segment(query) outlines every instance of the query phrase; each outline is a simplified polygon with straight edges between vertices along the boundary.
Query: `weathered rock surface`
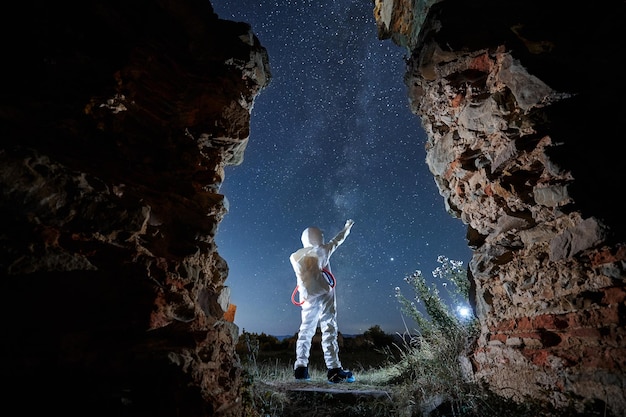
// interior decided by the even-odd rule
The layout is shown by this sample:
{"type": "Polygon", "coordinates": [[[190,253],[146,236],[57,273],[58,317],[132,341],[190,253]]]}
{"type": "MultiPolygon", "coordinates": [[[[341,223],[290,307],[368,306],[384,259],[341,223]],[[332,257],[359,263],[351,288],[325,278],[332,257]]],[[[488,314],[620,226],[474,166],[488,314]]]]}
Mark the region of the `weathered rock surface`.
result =
{"type": "MultiPolygon", "coordinates": [[[[247,24],[221,21],[205,0],[119,2],[98,0],[68,4],[41,1],[14,3],[2,26],[4,86],[0,95],[0,276],[3,286],[5,395],[21,414],[160,416],[238,416],[243,414],[241,369],[234,347],[238,328],[222,318],[228,306],[227,265],[217,252],[213,236],[228,206],[219,191],[225,165],[242,163],[254,98],[271,79],[266,54],[247,24]]],[[[406,78],[410,102],[428,134],[427,161],[449,211],[468,225],[468,242],[475,252],[469,267],[475,286],[475,309],[483,329],[473,356],[474,376],[505,396],[521,401],[531,397],[562,408],[569,406],[623,416],[626,409],[625,277],[626,247],[621,195],[623,190],[621,115],[624,109],[621,56],[624,50],[624,2],[611,1],[564,9],[553,1],[375,0],[380,38],[390,38],[409,49],[406,78]]]]}
{"type": "Polygon", "coordinates": [[[3,26],[3,85],[0,103],[1,137],[0,160],[0,270],[4,300],[3,375],[5,391],[18,415],[44,414],[107,416],[242,416],[242,368],[234,351],[238,329],[222,317],[230,302],[225,281],[229,269],[217,252],[213,235],[227,208],[225,198],[219,192],[224,166],[240,164],[248,139],[250,112],[257,94],[270,82],[268,56],[247,24],[219,20],[208,1],[93,1],[81,2],[21,2],[4,15],[12,22],[3,26]]]}
{"type": "Polygon", "coordinates": [[[474,376],[502,395],[520,402],[530,398],[564,409],[568,407],[626,415],[626,228],[620,203],[624,187],[623,159],[618,142],[624,136],[619,118],[624,110],[622,67],[617,58],[626,48],[623,23],[626,16],[624,2],[610,1],[563,9],[558,3],[534,1],[445,0],[433,1],[375,0],[375,14],[381,39],[389,38],[408,49],[410,56],[405,77],[412,111],[419,116],[428,135],[426,159],[449,212],[469,226],[467,238],[474,254],[468,269],[475,285],[475,311],[481,323],[481,336],[473,353],[474,376]]]}

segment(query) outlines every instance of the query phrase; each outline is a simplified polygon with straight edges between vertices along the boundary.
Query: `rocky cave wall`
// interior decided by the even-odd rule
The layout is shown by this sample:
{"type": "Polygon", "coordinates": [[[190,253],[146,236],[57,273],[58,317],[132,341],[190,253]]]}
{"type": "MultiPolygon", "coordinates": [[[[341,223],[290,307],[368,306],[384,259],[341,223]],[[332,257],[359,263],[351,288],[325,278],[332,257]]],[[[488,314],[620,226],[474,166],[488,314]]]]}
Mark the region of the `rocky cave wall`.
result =
{"type": "MultiPolygon", "coordinates": [[[[213,238],[228,205],[219,191],[225,165],[241,164],[249,133],[249,118],[254,99],[270,80],[268,56],[246,24],[219,20],[206,0],[95,1],[71,4],[39,1],[16,3],[3,26],[5,84],[1,93],[0,202],[0,271],[5,299],[4,373],[8,398],[15,398],[21,414],[56,411],[68,415],[241,416],[244,384],[234,346],[238,329],[222,317],[228,305],[227,265],[217,252],[213,238]]],[[[473,374],[501,394],[522,401],[530,396],[562,408],[572,404],[622,415],[625,409],[625,228],[619,203],[623,188],[620,118],[624,108],[619,59],[624,50],[624,3],[615,1],[564,10],[555,4],[536,1],[376,0],[373,5],[380,35],[406,47],[409,104],[428,134],[427,161],[449,211],[468,225],[467,239],[474,253],[468,269],[475,285],[475,308],[482,330],[473,354],[473,374]]]]}
{"type": "Polygon", "coordinates": [[[406,82],[411,109],[419,117],[428,136],[426,160],[449,212],[468,225],[467,240],[474,253],[467,269],[474,283],[473,303],[482,330],[472,356],[474,378],[487,382],[493,390],[516,401],[537,400],[562,409],[626,415],[626,272],[626,244],[622,201],[625,177],[620,143],[624,137],[620,120],[624,111],[624,87],[620,57],[626,49],[624,29],[625,5],[623,1],[588,3],[583,6],[537,1],[445,0],[441,1],[375,0],[375,13],[380,39],[389,39],[407,48],[406,82]]]}
{"type": "Polygon", "coordinates": [[[132,2],[95,0],[84,2],[55,2],[41,1],[14,3],[2,26],[4,82],[0,102],[1,137],[0,156],[0,271],[3,289],[3,373],[5,394],[17,415],[46,414],[108,416],[242,416],[242,370],[234,349],[239,329],[223,317],[229,303],[226,262],[217,253],[214,238],[219,223],[227,210],[227,201],[219,192],[226,165],[240,165],[248,139],[250,114],[256,95],[271,81],[267,55],[247,24],[220,20],[207,0],[137,0],[132,2]]]}

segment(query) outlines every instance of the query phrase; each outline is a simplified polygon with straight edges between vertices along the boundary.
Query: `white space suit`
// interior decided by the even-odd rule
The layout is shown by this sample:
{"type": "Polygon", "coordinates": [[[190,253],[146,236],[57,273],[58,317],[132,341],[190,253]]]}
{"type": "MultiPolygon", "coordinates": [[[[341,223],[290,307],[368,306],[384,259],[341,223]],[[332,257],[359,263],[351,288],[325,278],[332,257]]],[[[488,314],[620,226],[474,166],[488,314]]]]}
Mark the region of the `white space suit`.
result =
{"type": "Polygon", "coordinates": [[[291,254],[290,261],[297,278],[299,297],[303,302],[301,306],[301,320],[296,347],[296,360],[293,368],[308,367],[312,339],[319,323],[322,334],[322,339],[321,343],[327,368],[332,369],[342,368],[339,358],[339,350],[337,340],[338,331],[337,327],[335,290],[333,284],[328,281],[321,272],[323,268],[330,271],[329,259],[338,246],[342,244],[348,235],[354,222],[348,219],[343,229],[332,239],[328,243],[324,243],[323,234],[321,230],[315,227],[310,227],[304,230],[301,237],[303,248],[291,254]]]}

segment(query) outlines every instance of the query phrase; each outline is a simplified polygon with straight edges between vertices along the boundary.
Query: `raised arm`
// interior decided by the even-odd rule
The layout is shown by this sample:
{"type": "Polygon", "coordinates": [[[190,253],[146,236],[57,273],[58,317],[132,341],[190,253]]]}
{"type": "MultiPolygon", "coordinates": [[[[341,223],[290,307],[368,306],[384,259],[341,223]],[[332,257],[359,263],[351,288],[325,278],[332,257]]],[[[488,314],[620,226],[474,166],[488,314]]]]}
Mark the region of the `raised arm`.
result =
{"type": "Polygon", "coordinates": [[[348,219],[345,224],[343,229],[332,239],[328,242],[332,245],[332,250],[333,252],[335,248],[343,243],[349,234],[354,223],[353,219],[348,219]]]}

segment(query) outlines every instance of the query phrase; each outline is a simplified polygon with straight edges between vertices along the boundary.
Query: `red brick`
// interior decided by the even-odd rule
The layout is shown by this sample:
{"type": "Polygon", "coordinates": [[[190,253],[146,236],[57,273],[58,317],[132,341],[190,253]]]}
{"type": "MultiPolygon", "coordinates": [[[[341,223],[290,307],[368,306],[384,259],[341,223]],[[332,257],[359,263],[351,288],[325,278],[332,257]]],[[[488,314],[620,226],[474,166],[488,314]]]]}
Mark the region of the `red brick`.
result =
{"type": "Polygon", "coordinates": [[[620,246],[614,254],[608,249],[603,250],[599,250],[596,254],[590,257],[591,262],[592,266],[596,266],[604,264],[626,260],[626,246],[620,246]]]}
{"type": "Polygon", "coordinates": [[[515,329],[516,323],[514,319],[509,319],[511,320],[506,320],[499,322],[494,326],[493,326],[489,329],[494,332],[507,332],[511,331],[515,329]]]}
{"type": "Polygon", "coordinates": [[[521,353],[534,364],[538,366],[543,367],[548,365],[547,361],[550,355],[550,353],[546,350],[539,350],[523,349],[521,353]]]}
{"type": "Polygon", "coordinates": [[[537,329],[541,329],[554,330],[567,328],[570,325],[567,321],[567,317],[562,315],[555,315],[548,314],[544,315],[539,315],[533,318],[532,323],[533,328],[537,329]]]}
{"type": "Polygon", "coordinates": [[[601,335],[597,328],[575,328],[577,329],[572,329],[565,333],[564,337],[570,336],[580,338],[589,338],[600,339],[601,335]]]}
{"type": "Polygon", "coordinates": [[[496,340],[501,342],[504,343],[506,342],[507,337],[505,334],[499,333],[490,333],[488,337],[488,341],[496,340]]]}
{"type": "Polygon", "coordinates": [[[536,332],[526,332],[522,333],[516,333],[515,336],[518,337],[526,339],[534,339],[541,340],[541,336],[540,333],[536,332]]]}
{"type": "Polygon", "coordinates": [[[524,317],[517,320],[517,330],[529,330],[533,329],[531,319],[528,317],[524,317]]]}
{"type": "Polygon", "coordinates": [[[484,72],[491,72],[492,65],[492,61],[487,54],[483,54],[476,57],[469,63],[468,68],[478,70],[484,72]]]}
{"type": "Polygon", "coordinates": [[[618,305],[615,304],[610,307],[605,307],[595,310],[592,317],[597,321],[589,324],[607,326],[611,324],[619,324],[620,320],[618,308],[618,305]]]}
{"type": "Polygon", "coordinates": [[[626,299],[626,290],[622,287],[614,287],[605,289],[605,294],[603,298],[602,302],[610,305],[623,303],[626,299]]]}
{"type": "Polygon", "coordinates": [[[459,93],[451,100],[451,107],[455,108],[460,106],[465,97],[463,94],[459,93]]]}

